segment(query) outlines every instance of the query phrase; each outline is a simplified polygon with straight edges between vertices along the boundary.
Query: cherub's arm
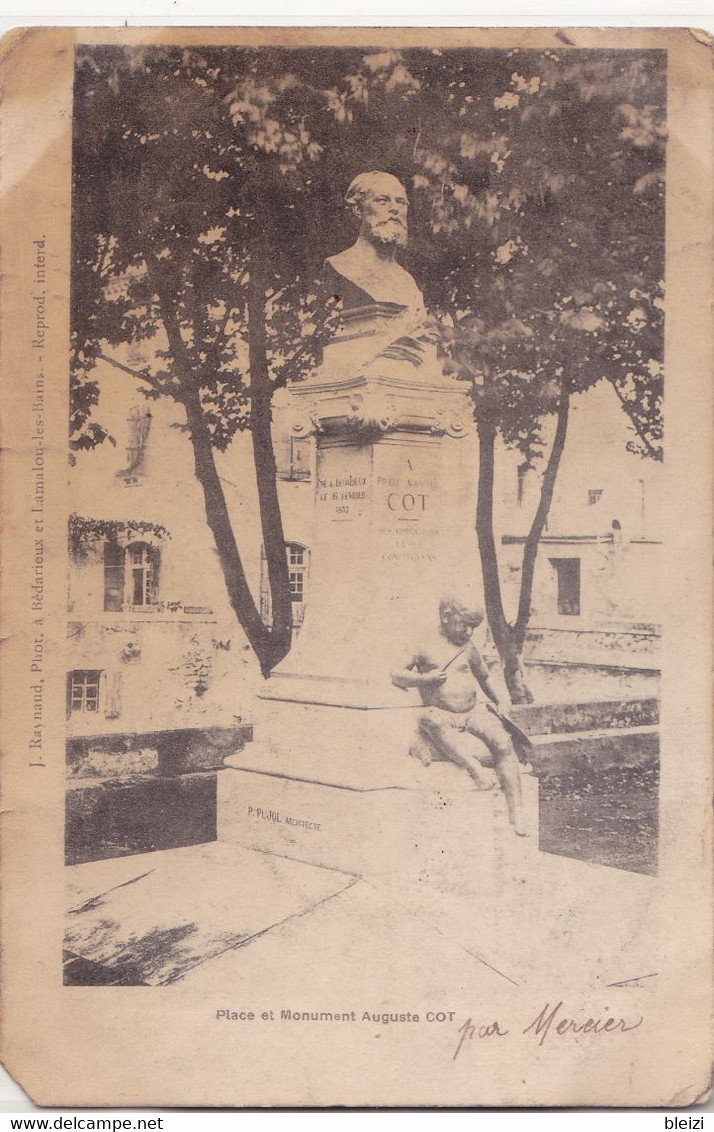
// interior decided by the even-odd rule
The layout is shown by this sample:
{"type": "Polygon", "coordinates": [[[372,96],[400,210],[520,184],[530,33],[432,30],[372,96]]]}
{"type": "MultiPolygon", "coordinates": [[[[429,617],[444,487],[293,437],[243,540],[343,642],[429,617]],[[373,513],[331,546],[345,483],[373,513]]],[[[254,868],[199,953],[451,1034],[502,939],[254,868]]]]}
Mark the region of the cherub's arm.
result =
{"type": "Polygon", "coordinates": [[[395,686],[404,690],[414,687],[420,688],[445,682],[446,673],[437,668],[424,672],[417,670],[424,662],[423,657],[413,656],[403,666],[392,672],[391,676],[392,682],[395,686]]]}
{"type": "Polygon", "coordinates": [[[498,696],[491,683],[489,671],[479,651],[474,645],[471,649],[469,655],[469,663],[473,674],[478,681],[483,691],[493,703],[497,705],[499,701],[498,696]]]}

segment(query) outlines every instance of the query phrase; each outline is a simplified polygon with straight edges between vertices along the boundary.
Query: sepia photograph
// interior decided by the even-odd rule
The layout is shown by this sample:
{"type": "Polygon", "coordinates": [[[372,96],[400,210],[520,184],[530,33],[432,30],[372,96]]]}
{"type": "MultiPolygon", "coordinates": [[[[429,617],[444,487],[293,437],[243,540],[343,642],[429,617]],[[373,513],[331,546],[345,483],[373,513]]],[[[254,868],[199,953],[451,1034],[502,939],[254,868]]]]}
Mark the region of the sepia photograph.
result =
{"type": "MultiPolygon", "coordinates": [[[[81,1022],[82,1044],[97,1042],[102,1072],[80,1088],[69,1073],[70,1098],[167,1104],[692,1104],[705,1093],[712,1060],[700,1042],[711,978],[694,975],[691,1041],[673,1061],[679,1092],[649,1057],[678,984],[671,970],[701,971],[679,940],[671,821],[690,811],[697,841],[710,761],[700,722],[691,760],[661,739],[672,667],[682,683],[708,667],[694,627],[696,593],[706,638],[707,565],[688,541],[692,510],[668,459],[686,452],[687,421],[708,413],[695,388],[679,421],[687,353],[686,285],[678,282],[670,327],[670,282],[673,38],[595,33],[329,33],[121,35],[95,31],[60,40],[65,126],[61,191],[64,325],[51,310],[60,239],[36,213],[23,236],[31,280],[26,506],[36,524],[29,606],[28,763],[38,777],[50,762],[65,852],[52,842],[52,928],[44,942],[52,991],[81,1022]],[[92,1028],[112,1019],[122,1037],[116,1066],[92,1028]],[[286,1044],[297,1060],[282,1078],[265,1067],[286,1044]],[[238,1051],[251,1066],[239,1083],[227,1066],[238,1051]],[[150,1079],[138,1066],[146,1048],[158,1061],[150,1079]],[[51,600],[58,642],[42,623],[51,600]],[[51,510],[57,538],[38,537],[51,510]],[[144,1035],[129,1053],[132,1024],[144,1035]]],[[[706,444],[690,430],[703,495],[697,547],[707,544],[711,489],[706,444]]],[[[691,315],[692,383],[702,374],[691,315]]],[[[697,873],[703,901],[711,887],[708,857],[697,873]]]]}
{"type": "MultiPolygon", "coordinates": [[[[213,959],[241,963],[237,950],[273,924],[214,907],[211,888],[240,880],[236,896],[263,885],[267,852],[278,890],[299,870],[304,882],[292,916],[323,904],[366,876],[414,887],[414,907],[439,920],[441,898],[469,900],[497,866],[582,882],[599,868],[618,869],[613,882],[629,904],[645,898],[657,864],[657,834],[663,344],[666,57],[663,51],[91,48],[76,49],[73,111],[71,469],[66,845],[71,887],[64,974],[70,984],[152,984],[209,976],[213,959]],[[187,872],[208,905],[184,917],[187,872]]],[[[491,970],[503,948],[482,925],[462,940],[491,970]]],[[[501,977],[521,981],[516,954],[501,977]]]]}

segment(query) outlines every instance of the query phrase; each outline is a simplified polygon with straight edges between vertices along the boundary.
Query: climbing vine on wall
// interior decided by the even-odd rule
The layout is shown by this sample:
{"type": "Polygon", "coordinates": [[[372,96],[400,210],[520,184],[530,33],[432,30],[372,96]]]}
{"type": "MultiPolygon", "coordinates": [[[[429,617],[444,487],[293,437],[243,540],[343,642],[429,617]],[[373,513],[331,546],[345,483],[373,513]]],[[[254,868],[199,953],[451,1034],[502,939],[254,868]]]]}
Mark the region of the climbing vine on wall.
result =
{"type": "Polygon", "coordinates": [[[151,534],[159,539],[170,538],[170,533],[163,525],[139,520],[109,520],[84,517],[74,513],[69,516],[68,541],[70,554],[76,558],[82,558],[87,554],[92,545],[100,541],[116,542],[125,538],[130,541],[136,536],[151,534]]]}

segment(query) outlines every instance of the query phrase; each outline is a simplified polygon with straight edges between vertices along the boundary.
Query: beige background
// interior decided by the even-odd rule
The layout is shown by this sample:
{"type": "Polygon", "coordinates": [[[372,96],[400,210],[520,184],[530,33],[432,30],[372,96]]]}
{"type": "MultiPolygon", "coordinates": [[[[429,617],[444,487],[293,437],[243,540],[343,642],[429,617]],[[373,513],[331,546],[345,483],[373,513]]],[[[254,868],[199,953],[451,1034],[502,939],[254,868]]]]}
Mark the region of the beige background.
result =
{"type": "MultiPolygon", "coordinates": [[[[274,29],[23,31],[4,40],[2,321],[4,506],[2,707],[3,711],[2,844],[2,1060],[8,1069],[40,1104],[356,1104],[550,1105],[563,1104],[690,1105],[708,1089],[711,1061],[711,788],[710,631],[712,153],[711,50],[688,31],[569,30],[573,46],[669,48],[666,397],[666,493],[672,535],[667,545],[669,591],[662,595],[664,624],[661,863],[658,896],[637,932],[662,974],[654,991],[602,992],[582,982],[580,956],[574,951],[557,984],[523,992],[510,989],[478,1002],[475,989],[451,982],[448,967],[424,970],[409,961],[409,938],[392,943],[408,995],[401,1009],[454,1008],[460,1021],[478,1011],[484,1019],[530,1019],[545,1002],[567,997],[573,1012],[611,1010],[647,1017],[626,1046],[581,1043],[535,1046],[522,1039],[452,1059],[455,1035],[427,1027],[388,1029],[377,1043],[361,1029],[218,1028],[212,1020],[223,995],[173,988],[62,988],[61,939],[63,899],[64,661],[62,650],[66,613],[66,418],[72,48],[74,42],[354,43],[503,46],[563,46],[553,30],[298,30],[274,29]],[[51,468],[46,506],[46,768],[28,767],[29,659],[34,631],[25,601],[33,533],[28,518],[28,422],[36,360],[32,348],[32,240],[44,234],[48,242],[47,444],[51,468]]],[[[298,1009],[379,1009],[390,988],[374,986],[374,1002],[352,1002],[349,967],[285,970],[279,992],[262,969],[246,968],[246,983],[224,987],[228,1005],[286,1004],[298,1009]],[[314,1007],[307,992],[321,987],[321,1003],[314,1007]]],[[[606,939],[612,925],[602,922],[592,928],[606,939]]]]}

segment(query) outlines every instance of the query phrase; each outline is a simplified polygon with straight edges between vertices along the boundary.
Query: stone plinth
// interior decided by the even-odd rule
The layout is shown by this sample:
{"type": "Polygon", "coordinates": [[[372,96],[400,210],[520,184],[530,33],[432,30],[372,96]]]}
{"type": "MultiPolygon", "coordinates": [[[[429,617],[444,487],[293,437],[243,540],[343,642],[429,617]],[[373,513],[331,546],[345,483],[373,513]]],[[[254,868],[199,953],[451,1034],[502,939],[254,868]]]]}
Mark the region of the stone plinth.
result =
{"type": "MultiPolygon", "coordinates": [[[[316,864],[374,877],[396,871],[417,879],[425,869],[433,876],[437,867],[450,868],[463,850],[492,865],[520,840],[509,827],[502,791],[478,791],[465,771],[445,761],[425,766],[407,753],[416,731],[417,708],[350,709],[345,707],[272,701],[261,704],[254,732],[262,737],[226,761],[218,786],[218,839],[316,864]]],[[[537,780],[525,773],[522,778],[531,846],[537,848],[537,780]]]]}
{"type": "MultiPolygon", "coordinates": [[[[226,770],[219,778],[217,839],[300,861],[374,878],[398,875],[411,882],[426,880],[447,885],[456,865],[472,863],[474,877],[489,869],[491,876],[514,854],[538,850],[537,781],[532,775],[521,776],[529,838],[517,838],[508,822],[502,791],[477,791],[466,774],[450,764],[439,763],[414,773],[412,785],[340,785],[301,779],[241,766],[241,758],[230,759],[226,770]]],[[[407,777],[402,768],[393,777],[403,780],[407,777]]]]}

